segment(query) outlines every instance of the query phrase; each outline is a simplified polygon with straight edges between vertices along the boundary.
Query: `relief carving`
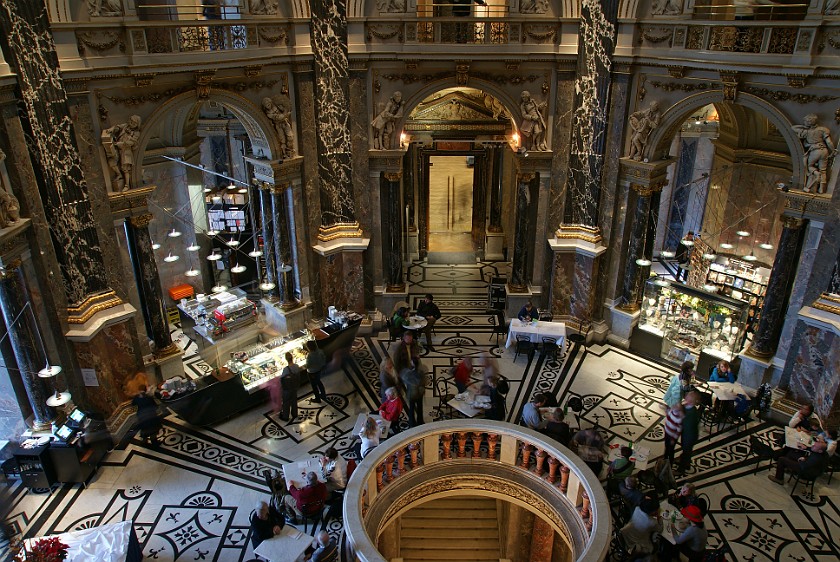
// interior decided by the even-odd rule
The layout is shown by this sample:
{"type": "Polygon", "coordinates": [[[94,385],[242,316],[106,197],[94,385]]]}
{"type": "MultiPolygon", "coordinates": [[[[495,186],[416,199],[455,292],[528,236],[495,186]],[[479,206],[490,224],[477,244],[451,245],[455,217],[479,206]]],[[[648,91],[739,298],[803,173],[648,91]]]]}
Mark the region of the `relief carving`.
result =
{"type": "Polygon", "coordinates": [[[278,4],[277,0],[250,0],[249,5],[251,14],[256,15],[275,15],[279,13],[278,4]]]}
{"type": "Polygon", "coordinates": [[[682,0],[653,0],[651,7],[651,15],[675,15],[682,12],[682,0]]]}
{"type": "Polygon", "coordinates": [[[548,0],[521,0],[519,10],[520,14],[545,14],[548,10],[548,0]]]}
{"type": "Polygon", "coordinates": [[[18,199],[9,191],[0,186],[0,229],[5,228],[20,221],[20,207],[18,199]]]}
{"type": "Polygon", "coordinates": [[[269,97],[263,98],[262,105],[262,110],[271,121],[280,144],[281,157],[286,159],[294,157],[296,153],[294,134],[291,126],[289,122],[291,115],[288,105],[282,97],[278,96],[273,99],[269,97]]]}
{"type": "Polygon", "coordinates": [[[404,13],[406,10],[406,0],[377,0],[377,8],[380,13],[404,13]]]}
{"type": "Polygon", "coordinates": [[[837,150],[831,138],[829,129],[818,124],[818,117],[814,114],[809,114],[805,116],[803,125],[793,125],[792,128],[803,142],[805,150],[804,161],[806,172],[806,181],[803,191],[810,192],[813,188],[818,193],[825,193],[827,186],[827,171],[830,165],[829,160],[835,157],[837,150]]]}
{"type": "Polygon", "coordinates": [[[628,157],[634,160],[638,161],[642,160],[645,148],[646,148],[650,134],[655,128],[659,126],[661,115],[658,101],[653,100],[650,104],[648,109],[637,111],[630,115],[630,125],[633,132],[631,138],[631,145],[628,157]]]}
{"type": "Polygon", "coordinates": [[[127,123],[118,124],[101,132],[101,139],[111,172],[114,191],[125,191],[131,188],[130,181],[135,158],[134,153],[140,134],[141,117],[137,115],[132,115],[127,123]]]}
{"type": "Polygon", "coordinates": [[[88,0],[87,4],[89,15],[92,17],[108,17],[119,16],[123,14],[121,2],[120,0],[88,0]]]}
{"type": "Polygon", "coordinates": [[[392,148],[395,121],[399,119],[403,116],[403,108],[404,104],[401,92],[396,91],[381,110],[371,124],[374,135],[373,149],[378,150],[386,150],[392,148]]]}

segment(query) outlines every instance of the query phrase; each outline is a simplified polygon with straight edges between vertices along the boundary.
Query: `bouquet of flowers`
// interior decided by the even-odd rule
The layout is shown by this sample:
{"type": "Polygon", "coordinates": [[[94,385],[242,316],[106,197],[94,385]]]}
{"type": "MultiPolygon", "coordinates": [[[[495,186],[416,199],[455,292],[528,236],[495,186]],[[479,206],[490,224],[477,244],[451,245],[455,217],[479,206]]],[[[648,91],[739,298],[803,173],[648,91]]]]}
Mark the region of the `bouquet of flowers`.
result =
{"type": "Polygon", "coordinates": [[[13,560],[16,562],[57,562],[65,560],[68,554],[68,546],[60,541],[57,537],[39,539],[31,543],[28,547],[23,543],[13,560]]]}

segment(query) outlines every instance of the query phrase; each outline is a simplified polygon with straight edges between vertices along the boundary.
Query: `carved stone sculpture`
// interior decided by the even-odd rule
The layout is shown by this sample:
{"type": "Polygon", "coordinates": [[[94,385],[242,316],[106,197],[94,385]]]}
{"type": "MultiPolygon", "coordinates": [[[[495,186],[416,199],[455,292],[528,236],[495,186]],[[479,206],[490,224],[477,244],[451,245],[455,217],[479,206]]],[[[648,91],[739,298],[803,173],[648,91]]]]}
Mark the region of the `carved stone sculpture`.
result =
{"type": "Polygon", "coordinates": [[[406,10],[406,0],[377,0],[377,8],[380,13],[404,13],[406,10]]]}
{"type": "Polygon", "coordinates": [[[403,104],[401,92],[397,91],[390,98],[385,106],[371,123],[374,135],[374,150],[386,150],[392,148],[393,136],[395,121],[401,118],[403,114],[403,104]]]}
{"type": "Polygon", "coordinates": [[[281,98],[273,99],[269,97],[265,97],[262,102],[262,108],[267,117],[271,120],[281,146],[281,156],[284,158],[292,158],[296,155],[294,134],[290,122],[291,115],[281,98]]]}
{"type": "Polygon", "coordinates": [[[522,124],[520,130],[522,136],[523,146],[526,150],[546,151],[547,147],[545,137],[547,129],[545,119],[542,113],[546,106],[545,101],[539,104],[533,100],[529,91],[523,91],[521,94],[520,109],[522,118],[522,124]]]}
{"type": "Polygon", "coordinates": [[[277,0],[250,0],[249,4],[250,14],[255,15],[276,15],[279,11],[277,0]]]}
{"type": "Polygon", "coordinates": [[[840,0],[827,0],[825,4],[824,13],[826,15],[840,15],[840,0]]]}
{"type": "Polygon", "coordinates": [[[123,11],[121,1],[119,0],[89,0],[87,1],[89,15],[92,17],[101,17],[106,16],[110,17],[122,15],[123,11]]]}
{"type": "Polygon", "coordinates": [[[682,13],[682,0],[653,0],[651,7],[651,15],[674,15],[682,13]]]}
{"type": "Polygon", "coordinates": [[[837,150],[830,136],[830,132],[828,128],[817,124],[818,119],[815,114],[809,114],[805,116],[803,125],[793,125],[792,128],[803,141],[805,150],[804,161],[806,172],[805,192],[810,192],[813,188],[818,193],[825,193],[827,188],[827,172],[829,165],[829,159],[834,157],[837,150]]]}
{"type": "Polygon", "coordinates": [[[503,104],[498,100],[494,97],[485,93],[484,100],[485,107],[493,112],[493,119],[499,119],[505,112],[505,108],[503,104]]]}
{"type": "Polygon", "coordinates": [[[20,209],[19,202],[13,194],[0,187],[0,229],[5,228],[19,221],[20,219],[20,209]]]}
{"type": "Polygon", "coordinates": [[[545,14],[548,9],[548,0],[521,0],[519,10],[520,14],[545,14]]]}
{"type": "Polygon", "coordinates": [[[634,160],[638,161],[642,160],[645,148],[646,148],[650,134],[660,123],[660,113],[658,101],[652,101],[647,109],[634,112],[630,116],[630,126],[632,130],[630,151],[628,157],[634,160]]]}
{"type": "Polygon", "coordinates": [[[114,191],[124,191],[131,188],[131,176],[135,159],[134,155],[140,135],[141,118],[137,115],[132,115],[128,122],[116,125],[103,131],[101,137],[101,141],[105,149],[109,167],[112,173],[114,191]]]}

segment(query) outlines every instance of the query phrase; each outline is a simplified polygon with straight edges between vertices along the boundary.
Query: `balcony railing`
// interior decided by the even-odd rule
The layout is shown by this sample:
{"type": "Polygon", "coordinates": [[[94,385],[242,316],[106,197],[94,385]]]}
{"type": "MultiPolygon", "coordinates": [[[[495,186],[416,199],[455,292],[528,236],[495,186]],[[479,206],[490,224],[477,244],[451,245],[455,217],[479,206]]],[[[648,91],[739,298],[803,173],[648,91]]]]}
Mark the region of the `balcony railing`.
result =
{"type": "Polygon", "coordinates": [[[589,562],[604,561],[609,547],[611,526],[609,507],[603,488],[588,468],[571,452],[531,430],[505,423],[480,420],[453,420],[423,425],[392,437],[372,450],[359,465],[347,486],[344,503],[344,524],[349,544],[359,562],[386,562],[376,547],[375,538],[403,512],[422,500],[431,499],[436,495],[483,494],[526,505],[538,513],[568,541],[574,561],[589,562]]]}
{"type": "Polygon", "coordinates": [[[504,45],[518,45],[523,43],[556,45],[560,39],[562,22],[556,19],[550,21],[521,18],[517,19],[507,18],[439,18],[404,18],[398,21],[372,20],[366,23],[366,37],[368,43],[377,44],[397,42],[401,43],[434,44],[504,45]]]}

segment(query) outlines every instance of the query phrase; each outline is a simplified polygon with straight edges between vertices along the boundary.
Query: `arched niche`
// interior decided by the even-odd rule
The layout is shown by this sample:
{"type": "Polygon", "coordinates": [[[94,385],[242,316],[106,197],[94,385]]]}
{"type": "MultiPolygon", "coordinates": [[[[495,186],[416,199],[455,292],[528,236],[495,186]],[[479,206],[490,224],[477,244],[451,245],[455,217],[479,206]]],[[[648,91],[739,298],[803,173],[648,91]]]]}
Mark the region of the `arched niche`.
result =
{"type": "Polygon", "coordinates": [[[778,131],[786,143],[791,159],[792,176],[798,186],[804,185],[805,171],[803,164],[804,149],[800,140],[791,127],[791,123],[777,108],[765,101],[751,94],[739,93],[735,102],[724,100],[723,92],[719,90],[694,94],[686,97],[667,110],[663,115],[659,126],[652,133],[644,153],[645,158],[653,161],[668,153],[672,140],[682,125],[692,114],[695,110],[708,104],[713,104],[721,111],[729,112],[727,116],[742,129],[739,107],[726,108],[733,105],[749,108],[766,118],[778,131]]]}
{"type": "MultiPolygon", "coordinates": [[[[280,147],[272,124],[259,107],[243,97],[227,91],[214,91],[206,98],[199,98],[194,91],[181,94],[170,99],[153,112],[143,124],[137,146],[138,162],[142,162],[142,157],[153,138],[157,138],[163,146],[183,147],[185,143],[184,135],[187,123],[195,119],[200,106],[206,102],[214,102],[223,106],[238,119],[243,126],[251,141],[253,155],[272,161],[281,157],[280,147]]],[[[132,185],[142,185],[142,166],[135,166],[132,172],[132,185]]]]}

